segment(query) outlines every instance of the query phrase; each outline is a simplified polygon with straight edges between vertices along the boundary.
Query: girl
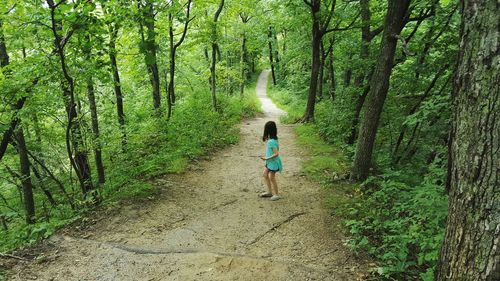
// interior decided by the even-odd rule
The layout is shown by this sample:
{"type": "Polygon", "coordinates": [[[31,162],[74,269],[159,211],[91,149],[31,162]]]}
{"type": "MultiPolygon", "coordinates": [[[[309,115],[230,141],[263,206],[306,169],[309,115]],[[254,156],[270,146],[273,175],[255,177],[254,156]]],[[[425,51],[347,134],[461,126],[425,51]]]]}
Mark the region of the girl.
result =
{"type": "Polygon", "coordinates": [[[265,157],[260,157],[265,163],[265,167],[263,175],[266,184],[268,188],[268,192],[261,193],[259,196],[262,197],[270,197],[273,202],[282,198],[278,192],[278,188],[276,180],[276,171],[281,173],[282,169],[282,164],[281,160],[279,156],[279,148],[276,123],[272,121],[269,121],[265,124],[263,136],[263,140],[266,142],[266,152],[265,157]]]}

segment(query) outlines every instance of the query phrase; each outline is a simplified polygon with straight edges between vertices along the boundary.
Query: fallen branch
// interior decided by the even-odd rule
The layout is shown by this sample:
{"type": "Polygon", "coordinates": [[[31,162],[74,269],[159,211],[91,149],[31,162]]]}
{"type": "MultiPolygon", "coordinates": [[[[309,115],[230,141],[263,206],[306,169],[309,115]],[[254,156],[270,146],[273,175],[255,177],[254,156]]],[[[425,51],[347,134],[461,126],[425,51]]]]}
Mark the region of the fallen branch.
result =
{"type": "Polygon", "coordinates": [[[219,205],[212,208],[212,210],[216,210],[220,208],[224,207],[228,205],[230,205],[238,201],[238,199],[233,199],[235,200],[231,200],[223,203],[219,205]]]}
{"type": "Polygon", "coordinates": [[[291,221],[295,218],[302,215],[306,214],[306,212],[301,212],[290,215],[289,217],[277,224],[272,227],[264,233],[263,233],[255,238],[251,241],[246,244],[248,246],[252,245],[256,243],[262,239],[265,236],[271,232],[276,230],[283,225],[291,221]]]}
{"type": "Polygon", "coordinates": [[[5,253],[0,253],[0,257],[9,258],[20,260],[26,261],[28,259],[21,257],[5,253]]]}

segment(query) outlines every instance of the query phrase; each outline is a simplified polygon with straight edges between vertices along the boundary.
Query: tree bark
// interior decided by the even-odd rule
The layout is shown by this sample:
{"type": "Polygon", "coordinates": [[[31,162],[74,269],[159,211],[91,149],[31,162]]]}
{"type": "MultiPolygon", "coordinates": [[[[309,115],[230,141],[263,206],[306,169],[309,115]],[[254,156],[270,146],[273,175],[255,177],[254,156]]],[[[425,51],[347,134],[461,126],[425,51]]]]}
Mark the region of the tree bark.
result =
{"type": "MultiPolygon", "coordinates": [[[[22,127],[18,125],[20,121],[16,115],[13,120],[16,120],[13,127],[11,123],[11,128],[15,135],[17,142],[17,147],[20,164],[20,179],[21,179],[26,216],[25,220],[29,225],[35,223],[35,207],[33,195],[33,187],[30,174],[30,164],[27,153],[27,149],[23,129],[22,127]]],[[[11,63],[7,52],[3,30],[3,22],[0,17],[0,69],[3,69],[11,63]]],[[[18,112],[24,104],[25,99],[21,98],[21,104],[19,101],[13,106],[14,112],[18,112]]],[[[4,135],[4,139],[7,136],[9,141],[13,137],[11,132],[9,136],[4,135]]]]}
{"type": "Polygon", "coordinates": [[[272,77],[273,85],[276,85],[276,75],[275,64],[275,60],[273,56],[274,52],[273,53],[272,40],[272,30],[270,26],[269,28],[268,35],[268,39],[269,57],[271,67],[271,71],[272,77]]]}
{"type": "Polygon", "coordinates": [[[240,93],[241,97],[243,97],[244,91],[245,83],[247,79],[247,75],[248,59],[246,43],[246,35],[244,34],[242,35],[241,54],[240,62],[241,72],[240,93]]]}
{"type": "Polygon", "coordinates": [[[216,93],[216,71],[217,53],[218,49],[217,38],[218,38],[217,31],[217,22],[220,15],[222,11],[224,4],[224,0],[221,0],[219,4],[218,8],[214,16],[214,20],[212,32],[212,40],[211,44],[212,50],[211,57],[212,57],[210,69],[211,75],[210,81],[211,83],[212,103],[214,111],[218,111],[216,93]]]}
{"type": "Polygon", "coordinates": [[[321,52],[320,61],[319,71],[318,80],[318,86],[317,99],[319,102],[322,98],[323,94],[324,74],[324,69],[325,61],[327,56],[326,51],[325,51],[323,42],[321,40],[320,47],[320,54],[321,52]]]}
{"type": "MultiPolygon", "coordinates": [[[[87,91],[87,96],[89,104],[89,108],[91,117],[92,138],[94,151],[94,155],[98,177],[98,184],[105,184],[105,171],[103,162],[102,157],[102,148],[100,140],[100,134],[98,117],[96,101],[95,96],[94,84],[92,76],[88,76],[86,81],[87,91]]],[[[83,51],[88,62],[92,60],[91,50],[90,46],[86,46],[83,51]]],[[[86,36],[86,41],[91,42],[90,36],[86,36]]]]}
{"type": "Polygon", "coordinates": [[[400,33],[404,25],[404,20],[411,0],[389,0],[389,4],[387,13],[384,24],[384,31],[381,43],[380,51],[376,66],[370,82],[370,90],[367,97],[368,98],[364,117],[361,127],[359,139],[356,147],[356,151],[352,173],[353,179],[360,180],[366,179],[372,164],[372,158],[373,148],[378,127],[378,124],[385,100],[389,87],[389,81],[392,70],[394,57],[397,44],[397,37],[400,33]]]}
{"type": "MultiPolygon", "coordinates": [[[[2,159],[6,151],[7,147],[11,140],[15,130],[19,122],[19,120],[17,116],[17,112],[23,107],[27,97],[22,97],[18,100],[14,106],[15,110],[8,129],[3,132],[2,139],[0,143],[0,160],[2,159]]],[[[3,21],[0,16],[0,70],[7,66],[10,62],[9,56],[7,52],[5,40],[3,30],[3,21]]]]}
{"type": "Polygon", "coordinates": [[[96,164],[96,168],[98,176],[98,180],[99,184],[105,184],[105,171],[103,162],[102,157],[102,150],[100,142],[100,135],[98,117],[97,112],[97,108],[95,98],[94,85],[93,80],[90,76],[87,80],[87,95],[89,103],[89,107],[91,115],[91,120],[93,137],[94,155],[96,164]]]}
{"type": "Polygon", "coordinates": [[[26,214],[26,223],[31,224],[35,223],[35,205],[33,195],[33,187],[31,179],[30,170],[30,164],[27,152],[27,149],[23,129],[20,125],[16,130],[16,138],[17,148],[19,156],[20,166],[20,177],[22,185],[24,203],[26,214]]]}
{"type": "Polygon", "coordinates": [[[145,54],[145,64],[146,64],[152,88],[153,106],[155,110],[159,113],[161,105],[160,81],[157,60],[157,51],[155,27],[155,13],[153,3],[148,0],[143,7],[139,1],[139,8],[142,13],[140,24],[141,40],[142,45],[140,49],[145,54]],[[146,36],[144,33],[144,25],[146,28],[146,36]]]}
{"type": "Polygon", "coordinates": [[[280,63],[279,46],[277,36],[275,31],[274,28],[270,27],[270,31],[272,35],[273,40],[272,42],[274,46],[273,50],[274,52],[274,56],[273,56],[275,64],[275,70],[277,75],[276,76],[278,77],[282,75],[281,71],[282,69],[280,63]]]}
{"type": "Polygon", "coordinates": [[[320,60],[320,46],[322,37],[322,33],[319,19],[320,15],[321,1],[319,0],[312,0],[310,4],[311,11],[312,17],[312,38],[311,42],[312,50],[311,76],[310,80],[308,97],[307,101],[306,110],[304,115],[301,120],[301,122],[310,122],[314,121],[314,114],[316,98],[318,77],[319,76],[320,60]]]}
{"type": "Polygon", "coordinates": [[[116,106],[118,122],[120,129],[122,133],[122,150],[126,152],[127,138],[125,124],[125,118],[123,102],[123,96],[117,62],[116,40],[118,34],[119,28],[116,24],[109,26],[110,39],[109,44],[109,55],[114,85],[114,90],[116,101],[116,106]]]}
{"type": "MultiPolygon", "coordinates": [[[[334,102],[336,97],[336,84],[335,73],[334,62],[333,47],[332,48],[332,49],[328,55],[329,56],[328,61],[328,72],[330,84],[329,90],[329,94],[331,98],[331,101],[334,102]]],[[[330,43],[333,46],[334,42],[334,38],[332,36],[330,43]]]]}
{"type": "MultiPolygon", "coordinates": [[[[361,36],[360,59],[363,60],[368,60],[370,56],[370,49],[369,49],[372,38],[371,33],[371,21],[370,0],[360,0],[361,18],[361,36]]],[[[357,91],[360,91],[356,97],[355,95],[355,103],[354,114],[351,123],[351,132],[349,137],[347,141],[348,144],[353,144],[356,140],[360,114],[366,98],[367,93],[366,91],[360,92],[363,87],[364,81],[367,74],[365,70],[361,69],[354,81],[357,91]]]]}
{"type": "Polygon", "coordinates": [[[498,34],[500,18],[500,7],[496,0],[479,1],[475,0],[461,0],[462,20],[460,50],[456,75],[454,80],[453,103],[453,117],[450,146],[449,177],[449,211],[445,234],[436,271],[436,280],[500,280],[500,168],[500,47],[498,34]]]}
{"type": "Polygon", "coordinates": [[[54,38],[55,53],[58,55],[64,79],[61,81],[61,85],[66,105],[65,108],[68,118],[68,123],[66,129],[66,148],[70,162],[77,175],[83,194],[86,194],[93,189],[92,185],[90,169],[88,162],[87,151],[84,149],[81,131],[81,125],[78,116],[74,94],[74,79],[70,76],[66,62],[66,60],[64,48],[70,37],[70,32],[64,38],[58,33],[62,28],[62,26],[56,15],[56,9],[62,2],[61,2],[56,5],[53,0],[47,0],[47,3],[50,9],[51,19],[51,27],[54,38]]]}
{"type": "Polygon", "coordinates": [[[182,44],[185,38],[188,29],[188,25],[191,20],[190,18],[191,0],[188,0],[187,5],[187,12],[181,37],[178,42],[174,44],[173,16],[171,12],[169,14],[169,24],[170,24],[169,28],[170,58],[170,72],[169,70],[170,78],[168,84],[168,91],[167,95],[168,99],[168,109],[167,118],[170,118],[172,115],[172,108],[175,103],[176,98],[175,93],[175,77],[176,51],[178,47],[182,44]]]}

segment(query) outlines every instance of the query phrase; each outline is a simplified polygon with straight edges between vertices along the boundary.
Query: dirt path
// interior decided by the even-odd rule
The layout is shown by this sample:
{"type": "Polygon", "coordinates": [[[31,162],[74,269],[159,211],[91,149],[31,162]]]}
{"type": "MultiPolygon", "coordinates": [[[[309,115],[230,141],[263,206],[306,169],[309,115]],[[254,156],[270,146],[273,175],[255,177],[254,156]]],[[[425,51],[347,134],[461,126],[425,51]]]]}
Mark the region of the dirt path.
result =
{"type": "Polygon", "coordinates": [[[241,140],[239,144],[223,149],[184,174],[170,176],[154,181],[162,190],[155,199],[126,203],[105,215],[93,224],[78,231],[61,231],[48,240],[45,255],[40,261],[20,263],[11,272],[11,280],[167,280],[357,280],[366,269],[343,245],[344,239],[337,225],[323,205],[325,191],[316,184],[306,179],[300,172],[301,162],[305,157],[296,142],[292,126],[278,125],[281,151],[285,172],[277,178],[285,199],[274,202],[258,198],[256,193],[264,189],[261,177],[263,162],[257,157],[264,153],[264,146],[260,138],[264,123],[269,120],[277,120],[282,113],[266,96],[268,72],[264,71],[259,77],[257,92],[263,104],[264,116],[246,121],[241,126],[241,140]]]}

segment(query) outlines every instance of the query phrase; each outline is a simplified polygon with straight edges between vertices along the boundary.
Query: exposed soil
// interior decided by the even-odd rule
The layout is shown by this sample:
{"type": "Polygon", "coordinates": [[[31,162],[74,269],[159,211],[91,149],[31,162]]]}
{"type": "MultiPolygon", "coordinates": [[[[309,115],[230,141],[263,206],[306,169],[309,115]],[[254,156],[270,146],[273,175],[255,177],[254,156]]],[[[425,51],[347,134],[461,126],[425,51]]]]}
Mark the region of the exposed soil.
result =
{"type": "Polygon", "coordinates": [[[44,242],[43,256],[35,260],[20,261],[8,272],[10,280],[230,280],[360,280],[367,271],[366,262],[355,257],[344,245],[345,240],[336,218],[332,217],[324,205],[326,191],[317,184],[307,179],[301,172],[301,164],[307,154],[298,147],[292,126],[279,124],[280,152],[284,165],[284,173],[278,176],[278,183],[284,199],[275,202],[259,198],[257,193],[265,189],[261,178],[263,163],[258,156],[263,154],[265,147],[260,139],[265,121],[278,119],[284,113],[275,106],[266,95],[268,72],[264,71],[259,77],[257,93],[262,102],[264,113],[261,117],[245,121],[241,126],[241,141],[214,154],[207,160],[194,164],[190,170],[180,175],[168,175],[153,182],[160,190],[155,198],[122,202],[121,206],[105,211],[94,221],[87,221],[81,229],[73,227],[62,230],[44,242]]]}

